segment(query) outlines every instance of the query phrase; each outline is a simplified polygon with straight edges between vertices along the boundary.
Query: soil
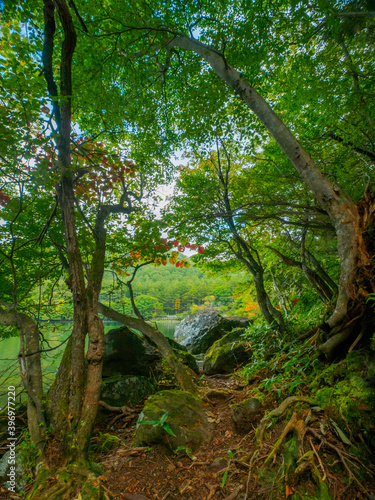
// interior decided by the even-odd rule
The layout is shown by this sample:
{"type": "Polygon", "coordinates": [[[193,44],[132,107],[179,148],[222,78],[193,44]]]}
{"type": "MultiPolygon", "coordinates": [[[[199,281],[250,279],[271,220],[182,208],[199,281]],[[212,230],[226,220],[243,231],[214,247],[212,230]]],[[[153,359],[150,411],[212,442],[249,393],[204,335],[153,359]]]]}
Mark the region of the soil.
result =
{"type": "MultiPolygon", "coordinates": [[[[132,448],[133,434],[138,415],[122,419],[115,415],[106,415],[104,420],[98,423],[97,431],[113,433],[121,439],[122,445],[100,457],[99,462],[106,471],[101,478],[107,491],[116,500],[234,500],[266,499],[275,500],[291,497],[296,498],[293,494],[297,488],[310,498],[330,498],[325,496],[316,497],[317,485],[312,473],[307,470],[296,478],[278,478],[283,464],[268,463],[266,474],[271,470],[272,480],[258,481],[257,463],[261,466],[285,428],[288,420],[280,419],[273,428],[272,434],[267,436],[249,475],[249,459],[256,448],[255,435],[255,428],[246,434],[239,434],[234,427],[231,416],[230,405],[252,396],[251,392],[257,384],[255,380],[252,386],[235,378],[204,377],[202,382],[206,395],[210,389],[227,393],[227,398],[205,398],[208,416],[214,428],[212,441],[206,446],[199,448],[192,457],[176,455],[173,451],[161,446],[154,446],[147,448],[132,448]],[[108,430],[108,423],[112,420],[112,424],[108,430]]],[[[351,500],[373,498],[371,492],[375,492],[375,484],[373,479],[362,483],[356,479],[351,480],[348,487],[348,481],[345,477],[345,469],[335,453],[326,452],[317,444],[313,445],[310,437],[311,446],[314,446],[316,456],[322,459],[321,466],[329,486],[331,498],[335,500],[350,498],[351,500]]],[[[279,406],[282,400],[276,394],[268,399],[268,407],[263,407],[264,414],[279,406]]],[[[327,440],[341,448],[342,443],[337,443],[333,435],[327,434],[327,440]]],[[[295,414],[304,419],[309,411],[305,409],[300,409],[295,414]]],[[[316,417],[316,426],[321,425],[319,418],[324,421],[323,412],[321,417],[316,417]]]]}
{"type": "Polygon", "coordinates": [[[141,500],[142,498],[164,500],[191,499],[200,500],[241,498],[239,488],[244,489],[240,481],[246,474],[247,466],[239,461],[240,457],[251,450],[256,429],[242,436],[234,430],[229,404],[240,402],[249,395],[249,386],[234,380],[215,378],[205,378],[203,382],[207,388],[230,391],[229,399],[215,398],[208,400],[205,404],[210,422],[214,424],[213,440],[207,445],[194,452],[193,460],[187,456],[179,456],[161,446],[143,449],[132,449],[132,437],[137,416],[123,425],[120,418],[115,422],[113,431],[125,443],[105,456],[100,463],[107,471],[104,475],[107,480],[104,484],[117,500],[128,499],[141,500]],[[222,488],[223,476],[230,462],[229,450],[234,453],[239,450],[244,450],[234,456],[223,487],[222,488]],[[143,498],[131,495],[143,495],[143,498]]]}
{"type": "MultiPolygon", "coordinates": [[[[179,454],[160,445],[140,448],[133,447],[133,435],[138,416],[144,405],[136,407],[134,413],[122,415],[102,409],[96,424],[92,442],[98,445],[92,452],[92,460],[100,464],[105,472],[98,478],[109,497],[118,500],[236,500],[301,498],[342,500],[375,499],[375,467],[366,461],[367,479],[363,480],[358,473],[349,473],[350,479],[348,483],[348,463],[354,471],[359,471],[358,463],[365,467],[358,458],[350,454],[341,441],[329,429],[316,439],[319,429],[324,430],[326,419],[325,412],[319,408],[313,413],[302,405],[291,405],[289,413],[278,419],[271,431],[265,433],[262,447],[257,449],[255,437],[255,428],[244,434],[239,433],[234,426],[231,415],[230,405],[253,396],[252,392],[259,382],[255,380],[250,384],[235,376],[203,377],[201,385],[208,417],[213,426],[213,437],[209,444],[187,455],[185,449],[179,454]],[[306,443],[303,452],[312,458],[312,454],[325,483],[329,488],[330,498],[321,492],[316,496],[318,486],[316,477],[308,467],[309,459],[301,463],[303,471],[300,475],[292,474],[289,478],[284,468],[286,457],[281,453],[265,462],[280,437],[293,420],[297,423],[309,422],[304,428],[303,438],[306,443]],[[115,448],[105,452],[100,450],[100,437],[104,434],[109,434],[117,437],[115,448]],[[306,428],[310,430],[305,437],[306,428]],[[253,454],[256,449],[259,455],[253,454]]],[[[269,392],[258,420],[281,404],[286,398],[269,392]]],[[[50,443],[47,462],[51,469],[59,466],[60,453],[58,443],[50,443]]],[[[295,436],[299,426],[290,427],[295,436]]],[[[0,498],[10,498],[2,496],[4,490],[0,488],[0,498]]],[[[22,498],[16,494],[11,498],[22,498]]]]}

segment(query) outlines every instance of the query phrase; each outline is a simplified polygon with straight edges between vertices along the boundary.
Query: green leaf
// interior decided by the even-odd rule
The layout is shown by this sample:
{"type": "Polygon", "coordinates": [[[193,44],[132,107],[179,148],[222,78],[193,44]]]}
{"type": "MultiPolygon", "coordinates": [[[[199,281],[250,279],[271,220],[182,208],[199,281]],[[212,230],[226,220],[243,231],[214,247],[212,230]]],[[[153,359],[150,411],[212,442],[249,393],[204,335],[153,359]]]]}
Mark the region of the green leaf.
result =
{"type": "Polygon", "coordinates": [[[227,478],[228,474],[228,470],[225,470],[222,481],[221,487],[223,488],[225,485],[227,478]]]}
{"type": "Polygon", "coordinates": [[[176,436],[170,427],[166,424],[164,424],[163,427],[164,430],[169,434],[175,437],[176,437],[176,436]]]}

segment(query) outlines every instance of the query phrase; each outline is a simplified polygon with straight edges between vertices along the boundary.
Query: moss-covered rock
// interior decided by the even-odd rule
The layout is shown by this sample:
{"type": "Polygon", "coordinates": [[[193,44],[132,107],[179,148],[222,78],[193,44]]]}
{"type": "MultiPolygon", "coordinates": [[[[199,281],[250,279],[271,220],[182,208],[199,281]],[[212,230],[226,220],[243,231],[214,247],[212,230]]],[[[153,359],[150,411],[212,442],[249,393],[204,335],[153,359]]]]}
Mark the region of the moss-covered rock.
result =
{"type": "MultiPolygon", "coordinates": [[[[150,377],[154,378],[162,375],[161,356],[158,348],[151,340],[135,333],[125,326],[108,331],[105,337],[105,352],[103,360],[103,378],[122,377],[130,375],[150,377]]],[[[189,353],[186,347],[179,344],[171,339],[167,339],[173,350],[180,362],[187,366],[195,372],[199,372],[197,364],[193,355],[189,353]]]]}
{"type": "Polygon", "coordinates": [[[155,364],[160,358],[156,348],[144,337],[138,335],[125,326],[108,331],[104,338],[104,347],[105,351],[103,359],[103,377],[109,377],[121,375],[134,375],[149,376],[153,369],[155,364]]]}
{"type": "Polygon", "coordinates": [[[232,418],[234,424],[237,431],[246,433],[250,431],[251,429],[257,425],[261,417],[262,411],[261,405],[258,400],[253,398],[243,400],[242,402],[230,406],[232,418]]]}
{"type": "Polygon", "coordinates": [[[358,351],[348,354],[346,358],[339,363],[330,365],[318,375],[315,378],[310,386],[314,394],[314,402],[319,406],[325,409],[334,419],[338,421],[342,420],[344,425],[349,425],[353,433],[360,431],[368,434],[369,440],[374,439],[372,431],[375,421],[374,417],[375,407],[375,390],[367,378],[372,376],[372,364],[365,358],[363,353],[358,351]]]}
{"type": "Polygon", "coordinates": [[[241,336],[245,330],[237,328],[216,341],[209,349],[204,357],[203,370],[206,375],[231,373],[237,367],[246,362],[248,362],[251,357],[251,352],[249,348],[249,343],[241,336]]]}
{"type": "Polygon", "coordinates": [[[140,414],[134,439],[135,446],[149,445],[155,443],[160,443],[165,445],[174,450],[181,446],[194,450],[211,439],[211,427],[207,419],[204,407],[200,399],[187,392],[176,390],[158,392],[149,398],[146,403],[142,413],[140,414]],[[168,415],[165,424],[169,426],[175,436],[173,436],[165,430],[162,425],[152,425],[144,424],[144,422],[160,421],[167,412],[168,415]]]}
{"type": "Polygon", "coordinates": [[[101,399],[111,406],[123,406],[129,404],[133,405],[142,403],[144,399],[154,392],[154,387],[148,377],[127,375],[127,376],[110,377],[103,380],[101,391],[101,399]]]}
{"type": "Polygon", "coordinates": [[[215,311],[205,311],[203,312],[197,312],[187,317],[176,327],[175,334],[175,339],[179,341],[183,345],[187,347],[192,354],[198,354],[205,353],[210,346],[216,341],[235,328],[239,328],[246,329],[251,322],[248,318],[235,317],[231,318],[223,317],[215,311]]]}

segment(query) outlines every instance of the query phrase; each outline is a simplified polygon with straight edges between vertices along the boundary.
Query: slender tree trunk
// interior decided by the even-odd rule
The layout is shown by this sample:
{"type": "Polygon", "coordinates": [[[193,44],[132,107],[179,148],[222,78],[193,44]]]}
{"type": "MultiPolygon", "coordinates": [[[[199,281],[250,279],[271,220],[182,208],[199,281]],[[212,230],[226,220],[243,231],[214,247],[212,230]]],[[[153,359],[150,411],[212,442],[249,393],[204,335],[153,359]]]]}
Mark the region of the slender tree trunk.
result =
{"type": "Polygon", "coordinates": [[[231,230],[235,240],[240,250],[236,255],[239,260],[245,265],[253,277],[255,285],[258,305],[259,305],[261,312],[269,325],[278,326],[280,330],[284,330],[285,327],[284,320],[282,313],[273,306],[264,286],[264,271],[258,257],[258,263],[254,258],[245,240],[239,235],[232,222],[230,225],[231,230]]]}
{"type": "Polygon", "coordinates": [[[304,263],[298,261],[292,258],[286,256],[274,248],[270,246],[265,246],[274,252],[286,265],[300,269],[303,271],[306,277],[313,288],[318,294],[322,301],[326,302],[332,299],[333,293],[330,287],[326,283],[315,271],[310,268],[304,263]]]}
{"type": "Polygon", "coordinates": [[[345,322],[349,300],[355,300],[357,291],[355,281],[358,265],[368,266],[368,259],[361,249],[362,238],[360,228],[361,223],[357,207],[341,188],[337,188],[324,174],[294,136],[261,95],[241,76],[239,72],[229,65],[223,54],[213,48],[185,35],[176,35],[165,41],[167,48],[178,47],[195,52],[207,62],[218,76],[230,87],[257,116],[279,145],[321,205],[327,212],[335,228],[337,239],[338,254],[341,262],[341,270],[338,295],[335,309],[327,323],[331,329],[345,322]]]}
{"type": "Polygon", "coordinates": [[[131,282],[126,284],[127,285],[129,292],[130,299],[133,310],[135,314],[139,319],[144,320],[144,319],[135,303],[133,290],[131,282]]]}
{"type": "Polygon", "coordinates": [[[58,152],[58,165],[61,179],[57,194],[62,217],[67,258],[69,269],[69,284],[72,294],[74,311],[72,334],[57,375],[51,396],[57,402],[67,399],[69,404],[51,405],[52,421],[55,425],[55,429],[63,440],[67,460],[85,459],[94,420],[96,415],[100,392],[104,331],[102,323],[97,313],[97,305],[102,275],[98,272],[105,252],[105,245],[98,245],[93,259],[94,277],[86,290],[85,276],[76,227],[73,176],[71,165],[70,137],[71,131],[72,63],[76,42],[76,35],[70,12],[65,0],[44,0],[45,8],[45,42],[43,54],[44,70],[50,94],[55,99],[54,103],[59,117],[57,146],[58,152]],[[60,89],[61,101],[55,105],[57,91],[51,70],[53,51],[53,41],[55,29],[53,15],[55,5],[64,31],[60,67],[60,89]],[[85,339],[87,332],[89,336],[87,359],[88,365],[86,371],[85,360],[85,339]]]}
{"type": "Polygon", "coordinates": [[[10,306],[7,311],[1,308],[0,311],[0,324],[7,326],[16,326],[20,334],[20,343],[19,362],[21,378],[26,392],[28,396],[27,415],[31,442],[34,443],[40,454],[38,460],[43,460],[46,442],[46,425],[44,416],[42,374],[38,327],[32,318],[25,314],[12,311],[10,306]]]}
{"type": "Polygon", "coordinates": [[[168,341],[161,332],[151,326],[143,320],[122,314],[100,303],[99,304],[99,312],[107,317],[139,331],[150,340],[156,344],[161,354],[168,364],[175,375],[181,390],[187,391],[194,394],[197,393],[197,389],[193,380],[194,374],[181,363],[180,363],[168,341]]]}
{"type": "Polygon", "coordinates": [[[305,249],[305,254],[307,259],[321,277],[326,284],[330,287],[333,293],[337,293],[338,288],[337,285],[324,269],[319,262],[309,250],[305,249]]]}

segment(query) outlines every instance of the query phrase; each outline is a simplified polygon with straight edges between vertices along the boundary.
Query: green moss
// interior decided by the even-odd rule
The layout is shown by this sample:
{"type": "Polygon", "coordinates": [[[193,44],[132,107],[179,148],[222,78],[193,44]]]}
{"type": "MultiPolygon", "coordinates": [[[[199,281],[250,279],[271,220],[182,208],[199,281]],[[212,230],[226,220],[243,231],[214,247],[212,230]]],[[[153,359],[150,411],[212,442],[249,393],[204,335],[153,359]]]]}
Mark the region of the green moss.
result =
{"type": "Polygon", "coordinates": [[[248,348],[248,343],[242,338],[243,330],[244,329],[238,328],[225,335],[214,343],[208,350],[205,355],[203,369],[206,374],[225,373],[229,373],[242,363],[249,360],[251,354],[248,348]]]}
{"type": "Polygon", "coordinates": [[[346,358],[338,363],[331,364],[316,375],[310,386],[313,392],[319,389],[323,385],[333,386],[338,381],[346,378],[349,373],[360,373],[364,371],[365,361],[363,354],[358,351],[353,351],[346,356],[346,358]]]}
{"type": "Polygon", "coordinates": [[[324,387],[316,392],[314,399],[315,404],[320,407],[322,408],[326,408],[330,403],[334,392],[334,389],[330,387],[324,387]]]}
{"type": "Polygon", "coordinates": [[[375,399],[375,394],[373,389],[367,385],[365,380],[357,374],[353,374],[348,378],[340,381],[333,387],[325,387],[317,391],[314,398],[314,402],[319,406],[327,410],[334,418],[343,419],[345,424],[349,424],[353,433],[363,428],[368,428],[374,423],[375,399]]]}
{"type": "Polygon", "coordinates": [[[80,492],[81,498],[83,500],[101,500],[103,497],[101,490],[101,489],[98,483],[93,481],[94,480],[87,479],[89,480],[85,481],[80,492]]]}
{"type": "Polygon", "coordinates": [[[285,443],[284,448],[283,454],[284,460],[284,470],[286,474],[290,474],[296,468],[296,463],[299,458],[298,444],[295,438],[293,437],[285,443]]]}
{"type": "Polygon", "coordinates": [[[135,445],[138,446],[145,444],[160,443],[164,444],[176,450],[179,446],[185,446],[194,450],[203,443],[208,441],[210,437],[210,424],[208,423],[203,405],[200,399],[187,392],[176,390],[158,392],[147,400],[143,411],[140,415],[134,441],[135,445]],[[176,436],[169,435],[162,426],[142,425],[141,421],[159,421],[165,413],[169,413],[166,423],[176,436]]]}

